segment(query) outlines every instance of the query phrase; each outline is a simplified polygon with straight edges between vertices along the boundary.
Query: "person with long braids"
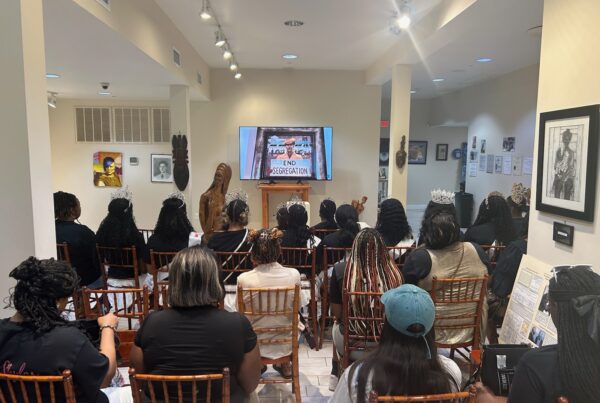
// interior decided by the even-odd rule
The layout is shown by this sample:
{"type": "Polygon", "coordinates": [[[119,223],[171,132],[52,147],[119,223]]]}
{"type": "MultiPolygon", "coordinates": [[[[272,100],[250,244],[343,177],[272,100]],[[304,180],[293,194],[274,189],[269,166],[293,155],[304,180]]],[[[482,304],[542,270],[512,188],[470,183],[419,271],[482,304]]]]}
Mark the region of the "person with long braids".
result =
{"type": "Polygon", "coordinates": [[[54,203],[56,239],[57,243],[67,242],[72,266],[76,271],[80,278],[81,285],[90,288],[99,288],[103,286],[103,280],[96,250],[96,237],[93,231],[86,226],[77,222],[81,214],[81,209],[80,202],[74,194],[58,191],[53,194],[54,203]]]}
{"type": "MultiPolygon", "coordinates": [[[[335,264],[331,275],[329,295],[332,313],[336,320],[332,330],[334,350],[338,357],[343,355],[343,338],[344,330],[342,326],[342,299],[343,290],[351,292],[377,292],[382,293],[397,287],[403,283],[402,276],[387,251],[383,238],[376,229],[366,228],[359,232],[353,243],[351,253],[347,260],[335,264]]],[[[351,329],[352,334],[365,335],[373,335],[377,336],[381,334],[381,328],[367,329],[364,323],[355,323],[351,329]]],[[[351,306],[350,316],[371,317],[373,312],[368,307],[359,304],[351,306]]],[[[336,382],[335,378],[339,373],[338,362],[334,353],[330,384],[334,390],[336,382]]],[[[350,355],[350,361],[362,358],[358,355],[354,356],[350,355]]]]}
{"type": "Polygon", "coordinates": [[[326,199],[321,202],[319,209],[319,215],[321,220],[322,221],[315,225],[310,228],[311,231],[324,229],[327,230],[334,230],[338,229],[338,225],[335,219],[336,207],[336,203],[330,199],[326,199]]]}
{"type": "MultiPolygon", "coordinates": [[[[108,397],[99,390],[108,386],[116,370],[115,332],[118,324],[117,318],[112,312],[97,319],[100,330],[100,351],[94,347],[86,335],[77,328],[74,323],[66,321],[60,314],[68,299],[79,286],[79,279],[75,271],[65,262],[52,259],[42,260],[30,257],[9,273],[17,282],[10,298],[11,306],[17,311],[12,317],[0,321],[0,360],[3,364],[0,368],[1,373],[23,375],[60,375],[63,370],[70,369],[72,373],[77,402],[91,403],[108,402],[108,397]]],[[[59,387],[56,392],[60,401],[62,393],[59,387]]],[[[50,401],[50,396],[43,396],[44,401],[50,401]]]]}
{"type": "Polygon", "coordinates": [[[464,239],[467,241],[474,242],[480,245],[490,245],[496,242],[496,244],[506,245],[518,238],[517,232],[515,229],[511,213],[508,204],[502,195],[497,192],[491,192],[480,204],[479,211],[475,221],[471,227],[466,231],[464,239]]]}
{"type": "Polygon", "coordinates": [[[461,371],[455,362],[437,353],[434,328],[435,306],[427,292],[413,285],[405,284],[384,293],[380,299],[384,305],[385,314],[380,343],[371,354],[355,363],[346,369],[329,403],[365,403],[369,401],[370,392],[375,391],[381,395],[407,396],[446,393],[458,391],[461,384],[461,371]]]}
{"type": "Polygon", "coordinates": [[[593,272],[590,266],[558,266],[553,269],[554,276],[549,281],[549,310],[558,334],[558,344],[533,349],[522,357],[516,369],[508,398],[495,396],[489,389],[480,384],[477,403],[499,403],[503,402],[516,403],[524,402],[531,403],[557,402],[559,397],[564,397],[571,403],[589,403],[598,401],[600,393],[600,275],[593,272]]]}

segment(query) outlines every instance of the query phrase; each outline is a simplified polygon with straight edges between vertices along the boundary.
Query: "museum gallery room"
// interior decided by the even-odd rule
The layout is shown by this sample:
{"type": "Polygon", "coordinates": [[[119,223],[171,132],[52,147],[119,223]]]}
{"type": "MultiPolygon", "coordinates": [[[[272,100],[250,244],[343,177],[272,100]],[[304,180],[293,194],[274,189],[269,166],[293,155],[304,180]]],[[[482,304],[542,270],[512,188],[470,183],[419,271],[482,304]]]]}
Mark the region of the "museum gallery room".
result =
{"type": "Polygon", "coordinates": [[[592,403],[600,401],[600,189],[597,183],[600,124],[599,0],[5,0],[0,14],[0,121],[4,124],[1,186],[0,289],[0,402],[333,402],[553,402],[592,403]]]}

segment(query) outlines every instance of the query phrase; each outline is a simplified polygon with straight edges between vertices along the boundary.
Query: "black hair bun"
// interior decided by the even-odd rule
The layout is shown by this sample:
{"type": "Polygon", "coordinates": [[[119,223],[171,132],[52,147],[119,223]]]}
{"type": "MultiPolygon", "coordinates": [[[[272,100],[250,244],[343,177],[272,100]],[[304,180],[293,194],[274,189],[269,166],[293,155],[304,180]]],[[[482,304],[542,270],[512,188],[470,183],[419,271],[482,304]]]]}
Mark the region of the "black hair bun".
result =
{"type": "Polygon", "coordinates": [[[19,281],[24,281],[28,282],[34,279],[39,277],[41,273],[41,262],[31,255],[27,260],[24,261],[18,266],[10,272],[9,276],[19,281]]]}

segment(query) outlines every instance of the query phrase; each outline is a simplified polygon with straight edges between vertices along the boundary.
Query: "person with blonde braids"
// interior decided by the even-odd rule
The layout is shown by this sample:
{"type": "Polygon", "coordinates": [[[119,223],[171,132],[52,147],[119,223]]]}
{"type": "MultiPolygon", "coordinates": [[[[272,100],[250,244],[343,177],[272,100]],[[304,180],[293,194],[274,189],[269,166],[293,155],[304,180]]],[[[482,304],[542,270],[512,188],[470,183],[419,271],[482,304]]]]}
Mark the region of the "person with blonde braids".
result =
{"type": "MultiPolygon", "coordinates": [[[[252,247],[251,252],[252,260],[255,266],[253,270],[241,274],[237,280],[237,285],[245,288],[290,287],[301,284],[300,273],[296,269],[285,267],[277,262],[281,254],[281,241],[284,233],[277,228],[269,229],[254,230],[249,233],[248,239],[252,247]]],[[[287,356],[291,353],[291,345],[261,345],[261,356],[266,358],[275,359],[287,356]]],[[[292,319],[276,316],[254,318],[252,325],[263,327],[275,327],[289,325],[292,319]]],[[[292,376],[291,363],[273,367],[287,378],[292,376]]],[[[279,335],[265,333],[259,335],[259,338],[271,338],[279,335]]],[[[293,298],[288,298],[289,308],[292,308],[293,298]]],[[[302,300],[300,306],[306,305],[302,300]]],[[[285,297],[282,293],[281,298],[285,297]]]]}
{"type": "MultiPolygon", "coordinates": [[[[388,252],[384,241],[378,230],[371,228],[365,228],[359,232],[353,243],[351,252],[348,260],[337,263],[334,267],[330,283],[330,297],[331,309],[336,321],[332,330],[334,345],[334,352],[341,356],[343,352],[343,338],[344,330],[342,326],[342,291],[355,292],[373,292],[382,293],[399,286],[403,283],[402,275],[394,263],[388,252]]],[[[375,328],[367,329],[367,323],[353,322],[350,329],[353,334],[381,336],[381,325],[375,328]]],[[[373,317],[373,306],[365,306],[355,300],[351,303],[349,315],[364,317],[373,317]]],[[[333,378],[339,376],[338,362],[333,361],[332,376],[329,388],[334,390],[337,383],[333,378]]],[[[362,358],[360,354],[349,356],[352,361],[362,358]]]]}

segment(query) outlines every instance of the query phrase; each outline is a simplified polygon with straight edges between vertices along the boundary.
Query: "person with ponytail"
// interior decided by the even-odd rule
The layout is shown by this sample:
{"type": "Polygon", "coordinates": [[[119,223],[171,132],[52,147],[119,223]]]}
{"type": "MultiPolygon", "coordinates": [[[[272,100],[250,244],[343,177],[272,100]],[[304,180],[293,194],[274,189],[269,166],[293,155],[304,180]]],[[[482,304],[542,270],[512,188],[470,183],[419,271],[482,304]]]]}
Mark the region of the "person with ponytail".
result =
{"type": "Polygon", "coordinates": [[[88,227],[77,222],[81,214],[81,208],[80,203],[75,195],[65,192],[59,191],[54,193],[53,197],[54,201],[56,239],[57,243],[67,243],[72,267],[75,269],[81,280],[81,285],[91,288],[99,288],[103,286],[103,280],[96,250],[96,235],[88,227]]]}
{"type": "MultiPolygon", "coordinates": [[[[67,322],[61,315],[69,297],[73,295],[79,285],[79,279],[75,271],[65,262],[52,259],[43,260],[30,257],[10,272],[9,276],[17,281],[16,285],[10,297],[10,306],[17,311],[12,317],[0,321],[0,352],[1,372],[6,374],[25,375],[60,375],[63,370],[68,369],[72,372],[77,402],[89,403],[108,402],[108,397],[99,390],[108,386],[116,370],[115,334],[118,323],[117,317],[111,313],[97,319],[100,330],[100,352],[95,348],[86,335],[79,330],[73,322],[67,322]]],[[[60,388],[55,391],[59,400],[64,399],[60,388]]],[[[50,401],[50,396],[43,396],[43,401],[50,401]]]]}
{"type": "Polygon", "coordinates": [[[336,207],[336,203],[330,199],[326,199],[321,202],[319,209],[319,215],[321,220],[322,221],[315,225],[310,228],[311,231],[318,230],[334,230],[339,229],[335,219],[336,207]]]}
{"type": "MultiPolygon", "coordinates": [[[[317,255],[316,258],[317,272],[322,271],[323,259],[323,253],[324,247],[349,248],[351,247],[354,240],[360,229],[358,222],[358,213],[355,208],[348,204],[344,204],[339,206],[335,214],[335,220],[338,226],[338,230],[326,236],[318,246],[316,250],[317,255]]],[[[332,259],[328,261],[331,263],[334,257],[333,255],[327,257],[332,259]]]]}
{"type": "Polygon", "coordinates": [[[379,346],[368,356],[358,361],[346,369],[329,403],[365,403],[369,401],[370,392],[375,391],[380,395],[409,396],[447,393],[459,390],[461,383],[461,372],[457,364],[450,359],[437,354],[433,324],[435,319],[435,306],[427,292],[413,285],[406,284],[387,291],[382,295],[381,300],[384,305],[385,314],[379,346]]]}
{"type": "MultiPolygon", "coordinates": [[[[246,288],[291,287],[301,284],[300,273],[296,269],[285,267],[278,263],[281,253],[281,241],[283,237],[283,233],[274,227],[273,229],[262,229],[258,231],[251,231],[248,238],[251,245],[251,255],[255,268],[248,272],[242,273],[237,280],[237,285],[246,288]]],[[[291,354],[291,345],[274,344],[270,345],[266,344],[261,346],[260,352],[262,357],[273,359],[277,359],[291,354]]],[[[254,319],[253,325],[260,327],[275,327],[284,325],[281,317],[263,317],[254,319]]],[[[292,376],[291,363],[273,367],[288,379],[292,376]]],[[[258,338],[265,338],[274,337],[270,334],[261,334],[258,338]]],[[[293,298],[288,298],[288,308],[292,308],[293,298]]],[[[306,305],[308,301],[301,301],[300,306],[306,305]]],[[[279,298],[284,298],[283,293],[279,298]]]]}
{"type": "Polygon", "coordinates": [[[590,403],[599,401],[600,390],[600,275],[592,271],[591,266],[578,265],[574,266],[558,266],[553,269],[553,275],[549,283],[549,311],[558,334],[558,344],[550,345],[532,349],[521,358],[515,372],[508,398],[494,396],[489,389],[479,384],[477,403],[498,403],[502,402],[517,403],[523,402],[534,403],[557,402],[560,397],[566,398],[569,403],[590,403]]]}
{"type": "Polygon", "coordinates": [[[148,238],[148,249],[157,252],[177,252],[188,247],[189,236],[194,230],[187,216],[186,205],[183,194],[180,191],[169,195],[163,202],[153,234],[148,238]]]}

